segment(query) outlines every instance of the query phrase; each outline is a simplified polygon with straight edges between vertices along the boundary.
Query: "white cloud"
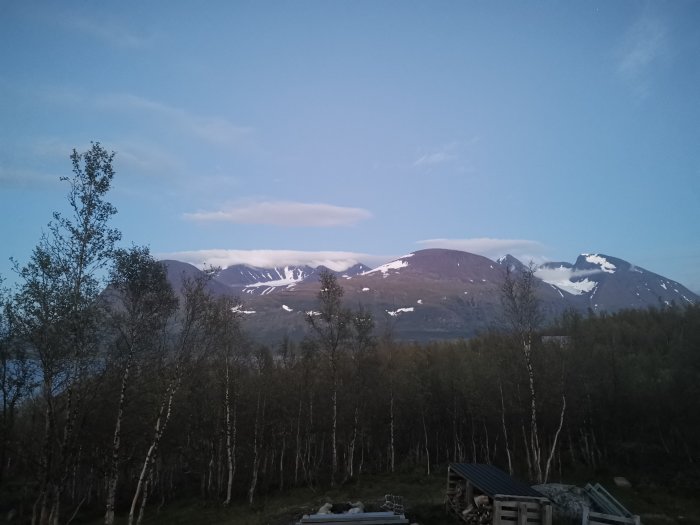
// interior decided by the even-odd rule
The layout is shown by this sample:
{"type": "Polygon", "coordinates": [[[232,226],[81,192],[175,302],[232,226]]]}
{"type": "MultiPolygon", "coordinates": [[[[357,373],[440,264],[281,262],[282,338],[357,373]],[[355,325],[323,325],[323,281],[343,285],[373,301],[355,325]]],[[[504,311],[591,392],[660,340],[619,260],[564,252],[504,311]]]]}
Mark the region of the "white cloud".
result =
{"type": "Polygon", "coordinates": [[[650,90],[651,68],[665,56],[668,47],[666,26],[659,18],[653,17],[648,14],[642,14],[624,35],[616,53],[618,74],[627,82],[639,98],[644,98],[648,95],[650,90]]]}
{"type": "Polygon", "coordinates": [[[456,141],[451,143],[447,144],[436,150],[434,150],[419,157],[413,164],[415,166],[427,166],[444,163],[458,159],[457,150],[457,145],[456,141]]]}
{"type": "Polygon", "coordinates": [[[370,211],[361,208],[344,207],[318,203],[307,203],[284,201],[270,201],[243,205],[222,210],[188,213],[184,215],[187,220],[227,222],[247,224],[263,224],[294,227],[298,226],[324,227],[349,226],[373,216],[370,211]]]}
{"type": "Polygon", "coordinates": [[[201,116],[193,114],[185,110],[131,94],[111,94],[98,97],[96,101],[98,106],[110,109],[147,112],[154,114],[190,133],[208,142],[223,145],[238,145],[251,134],[251,128],[235,125],[225,118],[216,116],[201,116]]]}
{"type": "Polygon", "coordinates": [[[113,19],[107,18],[103,15],[97,20],[83,16],[79,16],[73,13],[70,17],[63,16],[59,18],[65,26],[72,30],[76,30],[102,41],[109,45],[117,48],[138,49],[145,47],[153,40],[153,36],[141,36],[129,30],[121,23],[113,19]]]}
{"type": "Polygon", "coordinates": [[[172,155],[155,144],[150,143],[136,142],[130,140],[125,142],[109,143],[109,149],[115,151],[115,166],[118,168],[122,167],[128,172],[134,171],[140,174],[159,176],[170,176],[174,173],[181,173],[185,170],[183,163],[172,155]]]}
{"type": "Polygon", "coordinates": [[[526,263],[530,261],[539,262],[545,261],[541,253],[544,247],[540,242],[530,240],[516,239],[479,238],[453,239],[437,238],[418,241],[424,248],[440,248],[458,250],[474,253],[495,259],[506,254],[510,254],[522,261],[526,263]]]}
{"type": "Polygon", "coordinates": [[[0,188],[13,189],[22,189],[24,190],[34,188],[45,187],[59,184],[61,175],[48,173],[30,169],[20,169],[6,168],[0,165],[0,188]]]}
{"type": "Polygon", "coordinates": [[[389,257],[352,252],[336,251],[306,251],[284,250],[244,250],[211,249],[207,250],[185,251],[156,254],[159,259],[173,259],[192,264],[201,268],[205,266],[212,266],[225,268],[232,265],[241,264],[264,268],[277,267],[288,265],[308,265],[312,267],[323,265],[335,271],[342,271],[356,264],[361,263],[369,265],[385,262],[389,257]]]}
{"type": "MultiPolygon", "coordinates": [[[[185,170],[183,163],[177,158],[154,143],[130,139],[123,141],[105,141],[100,143],[107,151],[115,153],[114,167],[120,175],[125,174],[135,173],[141,176],[170,176],[174,173],[181,173],[185,170]]],[[[51,138],[37,139],[31,147],[34,157],[41,157],[55,161],[60,161],[69,166],[69,157],[74,149],[81,153],[89,150],[91,146],[90,141],[77,141],[73,143],[53,137],[51,138]]]]}

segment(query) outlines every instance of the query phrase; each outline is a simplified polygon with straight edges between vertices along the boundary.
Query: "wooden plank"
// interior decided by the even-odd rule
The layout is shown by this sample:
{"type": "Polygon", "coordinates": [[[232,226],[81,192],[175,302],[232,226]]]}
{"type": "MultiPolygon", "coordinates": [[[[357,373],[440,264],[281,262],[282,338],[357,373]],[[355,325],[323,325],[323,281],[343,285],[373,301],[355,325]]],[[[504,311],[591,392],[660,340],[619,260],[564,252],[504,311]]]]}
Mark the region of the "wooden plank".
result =
{"type": "Polygon", "coordinates": [[[594,486],[589,483],[585,487],[586,492],[587,492],[597,505],[610,515],[617,515],[631,518],[633,515],[615,498],[601,485],[597,482],[594,486]]]}
{"type": "Polygon", "coordinates": [[[631,525],[635,525],[635,518],[625,518],[609,515],[604,516],[606,517],[600,517],[596,518],[592,517],[589,517],[589,524],[606,525],[614,525],[618,524],[631,525]]]}
{"type": "Polygon", "coordinates": [[[593,522],[614,523],[633,524],[635,521],[634,517],[629,518],[605,513],[589,512],[589,521],[593,522]]]}
{"type": "MultiPolygon", "coordinates": [[[[545,503],[543,503],[543,512],[541,513],[542,517],[542,521],[541,525],[552,525],[552,505],[548,502],[545,503]]],[[[636,525],[641,525],[640,523],[636,525]]]]}
{"type": "Polygon", "coordinates": [[[501,508],[500,512],[501,516],[506,517],[518,518],[522,513],[526,516],[529,521],[540,521],[541,516],[539,512],[534,512],[530,511],[530,512],[525,511],[510,509],[501,508]]]}
{"type": "Polygon", "coordinates": [[[527,525],[528,512],[527,511],[527,504],[524,502],[520,502],[518,505],[518,525],[527,525]]]}
{"type": "Polygon", "coordinates": [[[639,516],[635,515],[629,518],[605,513],[592,512],[588,507],[584,507],[582,519],[582,525],[641,525],[639,516]]]}
{"type": "MultiPolygon", "coordinates": [[[[520,520],[522,516],[514,512],[509,512],[507,513],[501,513],[501,520],[516,521],[520,520]]],[[[525,518],[529,525],[539,525],[541,521],[540,515],[535,517],[526,515],[525,518]]]]}
{"type": "Polygon", "coordinates": [[[518,509],[520,504],[525,505],[529,512],[537,512],[539,515],[539,511],[542,505],[538,503],[514,502],[503,501],[502,504],[502,508],[512,510],[518,509]]]}
{"type": "Polygon", "coordinates": [[[521,501],[532,503],[534,505],[545,503],[549,501],[547,498],[543,497],[517,496],[501,494],[496,494],[493,499],[511,503],[521,501]]]}
{"type": "Polygon", "coordinates": [[[494,503],[492,513],[492,525],[501,525],[501,520],[502,502],[500,501],[494,501],[494,503]]]}

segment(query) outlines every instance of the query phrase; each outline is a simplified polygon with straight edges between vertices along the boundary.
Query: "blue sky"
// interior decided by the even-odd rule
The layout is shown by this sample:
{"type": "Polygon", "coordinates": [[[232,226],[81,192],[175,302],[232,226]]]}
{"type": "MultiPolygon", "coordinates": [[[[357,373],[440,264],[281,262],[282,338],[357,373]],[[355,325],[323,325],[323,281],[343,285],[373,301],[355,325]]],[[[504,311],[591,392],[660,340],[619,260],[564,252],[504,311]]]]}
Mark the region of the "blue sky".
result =
{"type": "Polygon", "coordinates": [[[146,244],[158,255],[214,264],[304,262],[340,265],[358,260],[371,265],[426,247],[459,248],[493,257],[509,252],[523,259],[573,261],[582,251],[616,256],[700,290],[700,2],[679,0],[671,2],[436,2],[384,1],[206,2],[5,2],[0,20],[0,274],[11,276],[9,256],[25,262],[54,210],[63,210],[67,188],[57,178],[70,173],[70,149],[86,150],[91,139],[116,152],[116,175],[110,201],[120,210],[114,224],[123,231],[124,243],[146,244]]]}

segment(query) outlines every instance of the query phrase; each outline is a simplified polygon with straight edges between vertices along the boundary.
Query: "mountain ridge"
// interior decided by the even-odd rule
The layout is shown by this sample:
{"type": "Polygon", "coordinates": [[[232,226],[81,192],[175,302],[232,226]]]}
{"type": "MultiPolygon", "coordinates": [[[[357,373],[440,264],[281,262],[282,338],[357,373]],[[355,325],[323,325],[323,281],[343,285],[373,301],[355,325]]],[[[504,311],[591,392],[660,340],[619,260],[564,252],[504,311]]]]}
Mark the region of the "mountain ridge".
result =
{"type": "MultiPolygon", "coordinates": [[[[473,253],[443,249],[427,249],[410,253],[372,269],[360,263],[342,272],[334,272],[343,286],[345,304],[353,308],[361,305],[371,311],[380,328],[392,330],[397,338],[419,340],[470,337],[481,331],[494,327],[501,317],[501,289],[506,269],[517,273],[528,267],[510,254],[495,261],[473,253]]],[[[535,267],[536,290],[545,318],[554,319],[566,310],[602,312],[613,312],[627,308],[667,307],[676,304],[698,304],[700,298],[681,284],[616,257],[595,253],[585,253],[578,256],[574,263],[548,262],[535,267]]],[[[213,275],[208,284],[211,293],[237,295],[244,305],[245,324],[254,334],[271,341],[287,336],[297,340],[306,334],[305,313],[317,307],[318,275],[328,268],[289,265],[272,268],[260,268],[247,265],[233,265],[213,275]]],[[[183,280],[182,272],[191,277],[199,271],[196,267],[175,261],[165,261],[171,283],[175,286],[183,280]]]]}

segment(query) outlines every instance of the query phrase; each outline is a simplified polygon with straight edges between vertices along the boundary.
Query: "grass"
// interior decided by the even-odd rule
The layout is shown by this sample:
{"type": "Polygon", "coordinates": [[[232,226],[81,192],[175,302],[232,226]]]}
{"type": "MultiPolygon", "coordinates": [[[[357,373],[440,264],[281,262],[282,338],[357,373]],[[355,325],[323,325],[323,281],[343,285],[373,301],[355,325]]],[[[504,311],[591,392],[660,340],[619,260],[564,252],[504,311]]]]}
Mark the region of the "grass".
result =
{"type": "MultiPolygon", "coordinates": [[[[420,471],[409,471],[398,473],[366,476],[337,488],[315,491],[307,487],[286,490],[282,493],[275,493],[260,497],[252,508],[241,500],[226,508],[215,502],[205,503],[199,500],[182,500],[173,502],[158,510],[154,507],[147,508],[143,525],[178,525],[193,524],[228,525],[232,524],[259,525],[287,525],[295,523],[304,514],[313,513],[327,501],[338,503],[361,500],[367,507],[378,506],[384,499],[384,495],[389,493],[403,497],[407,516],[412,522],[435,525],[452,524],[457,523],[445,514],[443,503],[445,479],[444,470],[440,470],[429,477],[420,471]]],[[[115,524],[125,525],[127,521],[125,515],[118,515],[115,524]]],[[[86,522],[96,525],[103,520],[99,518],[86,522]]]]}
{"type": "MultiPolygon", "coordinates": [[[[367,506],[378,505],[387,493],[403,496],[408,520],[425,525],[456,525],[460,522],[445,512],[443,503],[445,483],[445,468],[440,467],[429,477],[421,470],[411,470],[389,474],[380,474],[364,477],[334,489],[315,491],[307,487],[291,489],[261,497],[252,508],[241,500],[226,508],[215,502],[204,503],[199,500],[183,500],[172,502],[159,511],[154,506],[147,509],[144,525],[174,525],[197,524],[226,525],[234,524],[251,525],[289,525],[295,523],[303,514],[312,513],[327,501],[339,503],[360,500],[367,506]]],[[[641,515],[644,525],[700,525],[700,497],[690,491],[651,483],[648,476],[617,471],[614,475],[626,475],[632,483],[632,488],[616,487],[609,472],[580,471],[571,473],[570,477],[555,481],[583,486],[588,482],[599,482],[633,513],[641,515]]],[[[126,525],[126,516],[119,516],[115,525],[126,525]]],[[[88,522],[96,525],[103,520],[96,519],[88,522]]]]}

